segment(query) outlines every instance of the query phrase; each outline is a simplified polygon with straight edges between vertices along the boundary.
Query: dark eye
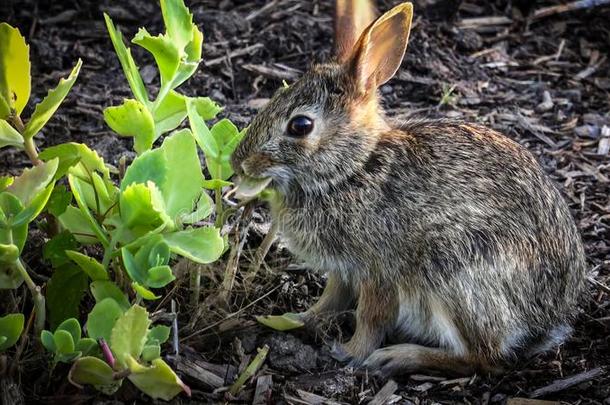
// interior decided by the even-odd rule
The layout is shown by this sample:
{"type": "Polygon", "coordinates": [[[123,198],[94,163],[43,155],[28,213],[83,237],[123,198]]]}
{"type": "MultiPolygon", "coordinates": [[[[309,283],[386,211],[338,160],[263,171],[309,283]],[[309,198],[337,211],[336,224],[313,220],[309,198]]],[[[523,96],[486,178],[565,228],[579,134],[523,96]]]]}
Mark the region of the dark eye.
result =
{"type": "Polygon", "coordinates": [[[295,137],[303,137],[311,133],[314,127],[314,122],[309,118],[305,116],[300,115],[294,117],[290,120],[288,124],[287,131],[288,135],[295,137]]]}

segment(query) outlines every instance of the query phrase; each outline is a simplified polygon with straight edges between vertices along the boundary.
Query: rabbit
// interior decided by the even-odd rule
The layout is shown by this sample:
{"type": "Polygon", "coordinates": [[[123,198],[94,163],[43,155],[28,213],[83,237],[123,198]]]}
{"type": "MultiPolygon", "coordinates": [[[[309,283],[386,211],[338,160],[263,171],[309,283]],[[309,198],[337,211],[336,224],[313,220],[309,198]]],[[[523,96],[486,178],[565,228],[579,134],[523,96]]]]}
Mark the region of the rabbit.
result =
{"type": "Polygon", "coordinates": [[[254,119],[230,160],[240,187],[273,190],[269,202],[272,218],[289,250],[312,267],[327,274],[327,284],[318,302],[300,316],[308,323],[320,315],[355,309],[356,331],[347,343],[335,346],[332,353],[338,359],[383,375],[420,372],[454,375],[501,371],[520,359],[555,347],[570,335],[585,282],[585,258],[581,239],[565,200],[533,156],[523,146],[482,125],[455,121],[414,119],[399,124],[385,117],[377,89],[393,77],[399,68],[407,47],[413,12],[412,3],[401,3],[376,19],[371,1],[337,1],[336,55],[331,62],[315,65],[290,87],[280,89],[254,119]],[[349,12],[356,12],[361,17],[349,19],[349,12]]]}

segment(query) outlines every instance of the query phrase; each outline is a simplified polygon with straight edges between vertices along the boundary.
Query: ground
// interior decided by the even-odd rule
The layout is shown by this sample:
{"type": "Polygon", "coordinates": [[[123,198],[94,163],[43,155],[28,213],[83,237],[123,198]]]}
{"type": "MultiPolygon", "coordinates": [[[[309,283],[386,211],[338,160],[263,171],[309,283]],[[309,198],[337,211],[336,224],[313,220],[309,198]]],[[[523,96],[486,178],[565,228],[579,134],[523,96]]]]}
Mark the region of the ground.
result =
{"type": "MultiPolygon", "coordinates": [[[[610,132],[604,135],[604,126],[610,126],[610,22],[610,6],[533,19],[534,12],[557,1],[463,1],[456,15],[449,9],[456,1],[442,1],[441,7],[423,9],[430,1],[416,0],[416,15],[407,56],[396,78],[380,89],[389,114],[399,120],[411,116],[440,116],[479,122],[494,127],[528,148],[558,185],[568,201],[586,245],[589,285],[573,337],[551,354],[534,358],[500,377],[475,376],[459,380],[407,375],[386,386],[398,403],[502,403],[511,398],[536,396],[536,389],[551,386],[540,398],[576,403],[610,403],[610,375],[602,368],[610,366],[609,330],[610,322],[610,219],[608,151],[610,132]],[[552,381],[571,376],[582,377],[579,382],[559,391],[552,381]],[[478,17],[500,17],[481,21],[478,17]]],[[[257,207],[250,225],[229,307],[214,305],[212,298],[223,274],[227,259],[204,272],[202,303],[196,309],[188,305],[188,281],[180,282],[167,295],[179,302],[181,354],[175,365],[193,390],[193,401],[214,402],[224,399],[224,392],[213,388],[224,384],[266,343],[271,351],[263,368],[236,401],[251,404],[256,386],[272,388],[270,403],[368,403],[387,382],[361,372],[342,368],[328,357],[327,343],[350,336],[349,314],[314,333],[303,331],[292,333],[271,332],[253,321],[253,315],[305,310],[323,290],[324,277],[301,268],[279,242],[273,245],[265,263],[255,277],[247,277],[249,261],[269,226],[264,207],[257,207]],[[222,383],[206,383],[204,369],[222,383]]],[[[129,140],[116,137],[102,121],[102,108],[118,103],[130,93],[103,25],[102,10],[110,14],[129,39],[142,24],[152,32],[160,30],[161,18],[157,3],[151,0],[61,0],[50,2],[31,0],[2,0],[0,19],[20,28],[31,44],[34,100],[41,100],[45,90],[67,74],[79,56],[85,64],[73,91],[37,140],[41,148],[66,141],[84,142],[99,151],[114,166],[122,156],[133,157],[129,140]]],[[[225,106],[224,114],[243,128],[283,81],[293,81],[310,63],[330,56],[332,39],[332,2],[328,0],[221,0],[186,0],[205,36],[204,63],[184,91],[190,95],[207,95],[225,106]]],[[[31,342],[14,378],[27,403],[80,403],[109,400],[91,390],[80,390],[66,382],[66,368],[58,367],[50,377],[45,359],[31,342]]],[[[41,258],[42,234],[34,229],[24,257],[41,282],[49,277],[49,267],[41,258]]],[[[28,163],[24,154],[8,149],[0,152],[0,174],[19,173],[28,163]]],[[[134,51],[146,82],[157,88],[152,59],[138,50],[134,51]]],[[[117,394],[116,401],[147,401],[128,386],[117,394]]],[[[169,312],[169,300],[163,300],[155,310],[169,312]]],[[[381,1],[380,9],[387,9],[393,1],[381,1]]],[[[182,396],[175,403],[188,401],[182,396]]]]}

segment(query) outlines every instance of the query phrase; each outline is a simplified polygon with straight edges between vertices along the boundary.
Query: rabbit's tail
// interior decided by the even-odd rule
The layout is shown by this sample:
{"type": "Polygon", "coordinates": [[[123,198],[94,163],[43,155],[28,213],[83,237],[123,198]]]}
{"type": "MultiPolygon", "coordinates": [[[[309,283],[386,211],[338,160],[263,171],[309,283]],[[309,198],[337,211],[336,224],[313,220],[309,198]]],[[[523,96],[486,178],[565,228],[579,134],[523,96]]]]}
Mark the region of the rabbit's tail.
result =
{"type": "Polygon", "coordinates": [[[469,355],[458,355],[442,348],[421,346],[416,344],[397,344],[374,351],[362,365],[374,373],[386,376],[397,374],[422,373],[445,374],[460,376],[465,376],[477,373],[485,373],[497,374],[501,372],[500,368],[491,366],[484,360],[469,355]]]}

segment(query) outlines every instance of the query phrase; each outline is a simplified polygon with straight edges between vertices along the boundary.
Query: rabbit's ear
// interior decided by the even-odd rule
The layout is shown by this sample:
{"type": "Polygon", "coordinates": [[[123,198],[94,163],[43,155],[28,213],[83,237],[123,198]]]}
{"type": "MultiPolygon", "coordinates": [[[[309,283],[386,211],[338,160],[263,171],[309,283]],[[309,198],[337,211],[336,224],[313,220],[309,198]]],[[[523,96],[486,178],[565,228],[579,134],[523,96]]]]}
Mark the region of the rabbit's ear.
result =
{"type": "Polygon", "coordinates": [[[351,55],[353,48],[363,31],[375,20],[376,15],[374,0],[336,0],[335,21],[335,52],[337,59],[341,62],[345,62],[351,55]]]}
{"type": "Polygon", "coordinates": [[[390,80],[399,68],[405,53],[409,37],[413,12],[412,3],[402,3],[381,16],[363,32],[353,50],[351,59],[348,63],[357,83],[359,91],[365,94],[373,93],[380,86],[390,80]]]}

